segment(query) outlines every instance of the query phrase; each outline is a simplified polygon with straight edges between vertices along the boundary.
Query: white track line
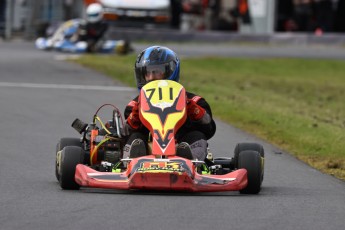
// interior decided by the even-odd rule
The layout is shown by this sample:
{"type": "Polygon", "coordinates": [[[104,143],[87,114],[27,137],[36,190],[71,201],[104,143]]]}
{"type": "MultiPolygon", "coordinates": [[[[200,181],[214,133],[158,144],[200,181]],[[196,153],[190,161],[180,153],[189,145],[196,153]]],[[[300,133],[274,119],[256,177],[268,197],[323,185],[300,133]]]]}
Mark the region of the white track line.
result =
{"type": "Polygon", "coordinates": [[[11,87],[32,88],[37,88],[58,89],[71,89],[92,90],[113,91],[135,91],[135,89],[134,88],[118,86],[109,86],[89,85],[80,85],[60,84],[46,84],[26,83],[5,82],[0,82],[0,87],[11,87]]]}
{"type": "Polygon", "coordinates": [[[75,60],[80,58],[80,55],[75,55],[72,54],[68,55],[56,55],[55,54],[54,59],[60,61],[71,60],[75,60]]]}

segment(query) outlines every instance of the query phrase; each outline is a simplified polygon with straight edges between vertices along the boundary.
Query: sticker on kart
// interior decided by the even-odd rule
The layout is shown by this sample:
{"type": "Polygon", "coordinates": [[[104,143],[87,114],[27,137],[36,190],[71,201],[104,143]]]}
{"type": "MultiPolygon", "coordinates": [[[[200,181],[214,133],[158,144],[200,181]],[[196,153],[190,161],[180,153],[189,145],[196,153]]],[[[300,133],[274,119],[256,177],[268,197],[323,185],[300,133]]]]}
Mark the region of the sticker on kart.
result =
{"type": "Polygon", "coordinates": [[[142,173],[146,172],[155,173],[169,173],[174,172],[181,173],[185,172],[184,168],[182,166],[182,162],[159,162],[145,161],[147,162],[142,162],[140,166],[137,170],[137,172],[142,172],[142,173]]]}

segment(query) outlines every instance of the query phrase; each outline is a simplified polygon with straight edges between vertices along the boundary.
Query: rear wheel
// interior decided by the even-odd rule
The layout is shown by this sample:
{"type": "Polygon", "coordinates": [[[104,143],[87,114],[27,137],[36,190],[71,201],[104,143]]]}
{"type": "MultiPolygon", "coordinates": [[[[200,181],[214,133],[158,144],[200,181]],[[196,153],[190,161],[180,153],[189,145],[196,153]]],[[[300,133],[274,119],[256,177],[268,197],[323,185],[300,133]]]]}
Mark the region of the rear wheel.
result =
{"type": "Polygon", "coordinates": [[[60,163],[59,172],[60,177],[59,180],[61,188],[64,189],[76,190],[80,188],[80,185],[75,182],[75,172],[77,164],[82,164],[84,161],[84,152],[82,148],[75,146],[66,146],[61,152],[61,159],[60,163]]]}
{"type": "Polygon", "coordinates": [[[261,188],[263,169],[263,165],[262,158],[258,152],[250,150],[248,150],[240,152],[238,159],[238,168],[243,168],[247,170],[248,183],[246,187],[244,189],[240,190],[240,193],[245,194],[257,194],[260,192],[261,188]]]}
{"type": "Polygon", "coordinates": [[[56,153],[55,168],[55,172],[56,178],[59,182],[59,178],[60,178],[58,169],[59,167],[59,162],[61,162],[61,151],[59,154],[58,152],[62,150],[64,147],[69,146],[75,146],[82,147],[82,143],[81,143],[79,138],[61,138],[59,142],[57,143],[56,148],[56,153]]]}

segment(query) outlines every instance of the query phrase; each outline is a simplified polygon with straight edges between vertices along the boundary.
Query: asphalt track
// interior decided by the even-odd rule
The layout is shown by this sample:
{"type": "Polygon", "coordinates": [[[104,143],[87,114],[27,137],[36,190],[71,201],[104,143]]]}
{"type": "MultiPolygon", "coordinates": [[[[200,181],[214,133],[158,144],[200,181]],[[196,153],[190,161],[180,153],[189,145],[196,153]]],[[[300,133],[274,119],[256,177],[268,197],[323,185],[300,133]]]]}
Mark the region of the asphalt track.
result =
{"type": "Polygon", "coordinates": [[[215,156],[231,155],[236,143],[252,141],[262,143],[266,151],[265,177],[260,195],[241,195],[237,192],[207,193],[196,194],[180,193],[136,192],[83,189],[79,191],[65,191],[60,189],[54,174],[54,157],[55,145],[60,137],[78,137],[78,133],[69,126],[76,117],[88,122],[97,108],[103,103],[113,103],[123,109],[124,105],[137,93],[135,89],[128,88],[95,72],[61,60],[61,56],[56,53],[36,51],[31,43],[19,42],[5,43],[0,41],[0,226],[0,230],[21,229],[153,229],[189,229],[193,230],[210,229],[278,229],[282,230],[299,229],[321,229],[336,230],[343,229],[345,224],[345,183],[330,176],[321,173],[300,162],[290,155],[271,145],[226,124],[217,121],[218,128],[216,136],[210,141],[210,146],[215,156]]]}

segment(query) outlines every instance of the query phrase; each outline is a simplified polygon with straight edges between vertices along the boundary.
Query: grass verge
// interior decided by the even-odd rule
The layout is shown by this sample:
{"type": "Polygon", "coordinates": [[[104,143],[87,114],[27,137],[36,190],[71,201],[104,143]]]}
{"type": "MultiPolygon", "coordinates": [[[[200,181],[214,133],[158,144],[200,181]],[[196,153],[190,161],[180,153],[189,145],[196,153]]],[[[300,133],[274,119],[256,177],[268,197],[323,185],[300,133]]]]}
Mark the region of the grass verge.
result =
{"type": "MultiPolygon", "coordinates": [[[[256,135],[272,143],[289,152],[313,167],[344,180],[345,178],[345,62],[334,60],[291,59],[285,58],[266,59],[232,58],[204,57],[202,58],[183,58],[181,63],[181,82],[188,90],[199,94],[208,100],[213,110],[215,117],[256,135]]],[[[96,56],[86,55],[75,61],[80,64],[97,70],[121,81],[130,86],[135,86],[133,66],[136,58],[134,55],[124,56],[96,56]]]]}

